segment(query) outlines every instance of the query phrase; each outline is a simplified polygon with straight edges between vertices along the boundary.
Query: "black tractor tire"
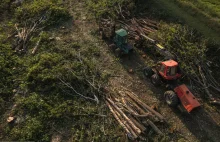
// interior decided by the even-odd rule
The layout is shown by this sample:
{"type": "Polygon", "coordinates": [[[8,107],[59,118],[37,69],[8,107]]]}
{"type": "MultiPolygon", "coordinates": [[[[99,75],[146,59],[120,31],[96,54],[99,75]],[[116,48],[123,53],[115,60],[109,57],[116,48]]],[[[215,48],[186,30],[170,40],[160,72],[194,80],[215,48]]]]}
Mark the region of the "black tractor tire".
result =
{"type": "Polygon", "coordinates": [[[122,52],[120,48],[117,48],[114,50],[115,54],[116,57],[121,57],[122,56],[122,52]]]}
{"type": "Polygon", "coordinates": [[[152,69],[153,68],[147,67],[146,66],[143,70],[143,73],[145,77],[149,77],[153,75],[154,73],[152,69]]]}
{"type": "Polygon", "coordinates": [[[161,80],[158,74],[153,74],[151,77],[151,81],[154,86],[158,86],[161,85],[161,80]]]}
{"type": "Polygon", "coordinates": [[[167,104],[171,107],[175,107],[179,104],[179,100],[178,97],[174,91],[170,90],[168,92],[167,90],[164,94],[165,100],[167,104]]]}
{"type": "Polygon", "coordinates": [[[109,47],[112,51],[116,51],[114,50],[118,47],[113,43],[109,45],[109,47]]]}

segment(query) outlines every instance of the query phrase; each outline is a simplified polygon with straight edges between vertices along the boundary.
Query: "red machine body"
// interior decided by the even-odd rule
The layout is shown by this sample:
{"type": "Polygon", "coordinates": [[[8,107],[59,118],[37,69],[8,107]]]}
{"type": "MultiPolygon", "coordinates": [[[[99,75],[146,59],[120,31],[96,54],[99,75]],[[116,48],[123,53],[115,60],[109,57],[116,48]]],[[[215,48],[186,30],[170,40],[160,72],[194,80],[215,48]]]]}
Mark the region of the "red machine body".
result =
{"type": "Polygon", "coordinates": [[[156,86],[160,85],[162,82],[166,84],[170,90],[168,90],[164,93],[165,99],[168,105],[174,107],[178,105],[181,101],[182,106],[186,109],[187,112],[191,112],[194,108],[196,108],[200,106],[200,104],[193,94],[191,93],[185,84],[179,85],[179,83],[180,83],[178,79],[181,77],[181,72],[179,67],[178,62],[177,62],[173,60],[166,60],[168,61],[161,62],[157,64],[156,68],[154,68],[154,71],[152,76],[150,72],[146,72],[150,70],[147,67],[145,70],[145,74],[147,75],[151,75],[151,82],[156,86]]]}
{"type": "Polygon", "coordinates": [[[180,76],[181,78],[181,74],[177,72],[178,68],[178,63],[176,61],[172,60],[168,60],[168,61],[161,62],[161,68],[159,69],[159,73],[161,76],[162,77],[166,80],[175,80],[179,78],[180,76]]]}
{"type": "Polygon", "coordinates": [[[187,112],[191,112],[194,108],[196,108],[200,106],[200,104],[193,94],[191,93],[185,84],[183,84],[175,88],[174,89],[174,90],[181,102],[183,106],[187,111],[187,112]]]}

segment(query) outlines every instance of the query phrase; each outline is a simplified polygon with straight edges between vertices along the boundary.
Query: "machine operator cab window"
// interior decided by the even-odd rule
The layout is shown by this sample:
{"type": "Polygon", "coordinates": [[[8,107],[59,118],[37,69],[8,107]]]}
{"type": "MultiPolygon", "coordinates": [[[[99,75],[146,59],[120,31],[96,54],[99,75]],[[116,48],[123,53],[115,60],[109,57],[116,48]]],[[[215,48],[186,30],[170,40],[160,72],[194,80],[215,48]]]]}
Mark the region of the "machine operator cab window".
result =
{"type": "Polygon", "coordinates": [[[172,60],[168,60],[168,61],[163,62],[158,65],[158,70],[163,74],[166,76],[175,76],[181,72],[177,62],[176,62],[172,60]]]}
{"type": "Polygon", "coordinates": [[[177,73],[177,66],[172,66],[174,67],[168,67],[167,70],[167,76],[175,76],[177,73]]]}
{"type": "Polygon", "coordinates": [[[165,66],[163,64],[159,66],[160,70],[160,72],[164,73],[165,71],[165,66]]]}

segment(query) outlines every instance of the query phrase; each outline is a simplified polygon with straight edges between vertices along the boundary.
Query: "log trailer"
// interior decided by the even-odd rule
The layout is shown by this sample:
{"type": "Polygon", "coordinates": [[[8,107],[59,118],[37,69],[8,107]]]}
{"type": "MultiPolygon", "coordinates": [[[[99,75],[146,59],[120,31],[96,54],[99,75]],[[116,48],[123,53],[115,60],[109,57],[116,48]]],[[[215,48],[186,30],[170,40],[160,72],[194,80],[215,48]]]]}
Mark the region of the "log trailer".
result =
{"type": "Polygon", "coordinates": [[[200,104],[194,95],[193,95],[185,84],[180,83],[178,79],[182,76],[180,68],[178,62],[174,60],[174,56],[162,46],[161,45],[157,43],[152,39],[144,35],[143,37],[148,40],[154,43],[156,49],[160,54],[164,55],[166,59],[168,58],[170,59],[159,63],[152,67],[145,67],[143,71],[144,71],[144,75],[151,78],[151,81],[153,85],[158,86],[162,84],[166,84],[166,87],[169,89],[164,93],[164,97],[167,104],[172,107],[177,107],[180,103],[185,108],[188,113],[192,111],[194,109],[200,106],[200,104]]]}

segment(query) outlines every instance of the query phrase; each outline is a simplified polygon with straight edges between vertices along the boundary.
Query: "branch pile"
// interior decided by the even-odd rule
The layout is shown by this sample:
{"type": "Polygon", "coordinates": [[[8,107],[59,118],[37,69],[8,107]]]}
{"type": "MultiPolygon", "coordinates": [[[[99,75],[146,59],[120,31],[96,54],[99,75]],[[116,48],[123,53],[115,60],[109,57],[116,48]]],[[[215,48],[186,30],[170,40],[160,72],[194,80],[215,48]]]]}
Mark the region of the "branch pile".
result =
{"type": "Polygon", "coordinates": [[[152,108],[140,100],[137,95],[130,91],[126,89],[121,90],[123,91],[119,91],[118,90],[117,95],[110,94],[106,99],[106,103],[115,118],[122,127],[126,132],[129,137],[130,138],[134,140],[135,139],[139,138],[140,139],[144,139],[141,134],[146,134],[147,131],[149,127],[153,129],[157,134],[162,135],[164,134],[160,131],[160,129],[153,123],[158,122],[164,122],[165,120],[163,116],[152,108]]]}
{"type": "MultiPolygon", "coordinates": [[[[208,101],[212,104],[220,104],[219,96],[220,90],[220,84],[215,78],[210,68],[212,67],[213,63],[206,58],[206,54],[207,48],[203,38],[194,31],[186,27],[176,27],[174,33],[170,32],[170,31],[164,34],[162,33],[163,38],[162,41],[165,40],[165,44],[168,50],[176,56],[178,61],[180,62],[181,68],[182,71],[189,81],[192,89],[196,91],[200,94],[205,94],[208,101]],[[172,37],[170,39],[166,38],[168,37],[172,37]]],[[[166,27],[165,30],[163,31],[166,31],[166,27]]]]}
{"type": "Polygon", "coordinates": [[[154,21],[147,18],[143,18],[135,19],[137,18],[132,18],[132,19],[121,21],[118,22],[123,25],[121,26],[125,29],[129,31],[129,37],[132,38],[139,37],[149,35],[149,34],[157,31],[158,27],[158,23],[154,21]]]}
{"type": "Polygon", "coordinates": [[[14,36],[16,37],[15,43],[13,47],[13,48],[16,52],[20,51],[19,52],[23,51],[21,52],[26,52],[27,50],[27,45],[32,37],[34,33],[35,33],[40,30],[43,30],[38,26],[45,20],[43,15],[41,18],[33,23],[32,26],[29,27],[27,26],[20,28],[19,29],[18,24],[15,24],[16,33],[18,33],[14,36]]]}
{"type": "MultiPolygon", "coordinates": [[[[205,61],[199,60],[199,56],[198,58],[191,62],[188,62],[188,68],[193,71],[193,73],[188,70],[183,70],[184,74],[189,78],[191,87],[192,88],[202,94],[203,93],[205,93],[207,97],[211,104],[213,104],[220,105],[219,95],[216,95],[220,93],[220,85],[216,80],[212,74],[212,72],[210,69],[209,61],[205,61]]],[[[180,60],[183,60],[183,58],[179,57],[180,60]]],[[[187,60],[184,61],[187,62],[187,60]]]]}
{"type": "MultiPolygon", "coordinates": [[[[157,22],[154,21],[147,18],[138,18],[140,19],[134,18],[130,19],[126,20],[127,19],[122,20],[118,20],[117,22],[109,18],[110,19],[106,19],[102,18],[99,21],[99,28],[101,35],[103,39],[108,38],[112,38],[116,29],[116,26],[120,25],[122,28],[126,29],[129,33],[129,39],[137,40],[141,38],[142,37],[146,38],[150,33],[153,33],[157,31],[158,27],[158,26],[157,22]]],[[[118,26],[117,29],[119,29],[118,26]]]]}

